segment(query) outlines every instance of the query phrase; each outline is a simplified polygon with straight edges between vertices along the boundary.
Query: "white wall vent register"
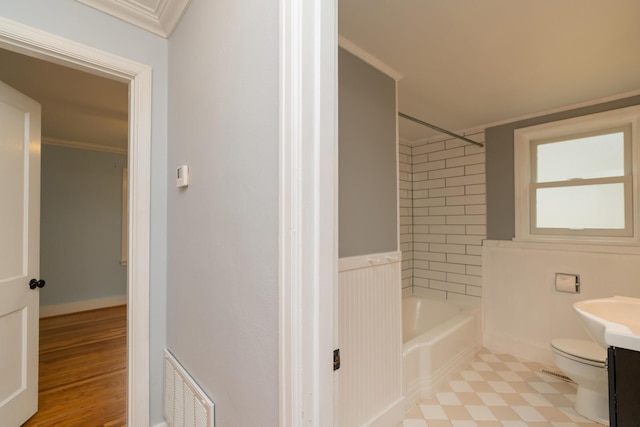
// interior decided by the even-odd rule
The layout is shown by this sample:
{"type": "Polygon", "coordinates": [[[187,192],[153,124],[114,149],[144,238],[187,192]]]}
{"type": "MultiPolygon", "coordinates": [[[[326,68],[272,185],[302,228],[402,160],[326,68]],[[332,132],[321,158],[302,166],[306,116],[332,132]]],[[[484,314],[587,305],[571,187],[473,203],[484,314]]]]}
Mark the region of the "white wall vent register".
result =
{"type": "Polygon", "coordinates": [[[170,427],[214,427],[214,404],[173,356],[169,351],[165,350],[164,370],[165,374],[164,397],[164,415],[167,422],[170,427]]]}

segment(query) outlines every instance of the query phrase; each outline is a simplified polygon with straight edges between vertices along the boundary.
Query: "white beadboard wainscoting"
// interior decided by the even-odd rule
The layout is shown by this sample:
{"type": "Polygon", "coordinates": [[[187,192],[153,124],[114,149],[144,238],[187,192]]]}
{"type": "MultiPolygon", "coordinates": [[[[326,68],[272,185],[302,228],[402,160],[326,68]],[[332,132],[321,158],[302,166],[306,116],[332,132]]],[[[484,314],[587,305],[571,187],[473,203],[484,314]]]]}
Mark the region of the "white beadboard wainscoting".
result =
{"type": "Polygon", "coordinates": [[[507,353],[520,359],[554,365],[550,342],[555,338],[590,339],[572,306],[575,302],[587,299],[610,297],[616,295],[640,297],[638,282],[640,275],[640,249],[633,246],[608,246],[601,244],[571,244],[486,240],[483,249],[483,301],[484,323],[483,346],[494,353],[507,353]],[[580,276],[580,293],[573,294],[555,291],[555,273],[576,274],[580,276]]]}
{"type": "Polygon", "coordinates": [[[339,259],[339,335],[341,362],[339,373],[339,403],[340,425],[347,427],[368,425],[379,426],[396,426],[403,420],[402,371],[401,288],[401,252],[391,252],[339,259]]]}

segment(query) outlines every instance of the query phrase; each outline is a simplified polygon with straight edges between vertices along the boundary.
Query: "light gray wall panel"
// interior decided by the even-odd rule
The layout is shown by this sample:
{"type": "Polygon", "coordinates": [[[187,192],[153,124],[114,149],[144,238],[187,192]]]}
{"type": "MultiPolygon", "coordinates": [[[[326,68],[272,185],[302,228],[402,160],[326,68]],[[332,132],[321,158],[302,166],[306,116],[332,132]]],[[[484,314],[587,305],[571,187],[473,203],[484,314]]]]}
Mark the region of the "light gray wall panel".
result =
{"type": "Polygon", "coordinates": [[[40,275],[47,283],[40,293],[41,306],[61,304],[114,296],[126,295],[126,267],[120,265],[121,255],[121,227],[122,169],[127,166],[127,155],[62,147],[42,144],[41,191],[41,234],[40,275]]]}
{"type": "Polygon", "coordinates": [[[396,118],[395,81],[391,78],[341,48],[339,54],[339,257],[346,257],[398,250],[397,205],[396,118]]]}
{"type": "Polygon", "coordinates": [[[189,188],[177,189],[173,176],[168,182],[169,214],[168,246],[168,347],[215,403],[216,426],[277,426],[279,422],[278,311],[279,55],[279,5],[277,0],[252,1],[240,0],[192,0],[189,8],[169,42],[170,99],[169,126],[170,146],[168,168],[173,171],[181,164],[189,164],[191,180],[189,188]]]}

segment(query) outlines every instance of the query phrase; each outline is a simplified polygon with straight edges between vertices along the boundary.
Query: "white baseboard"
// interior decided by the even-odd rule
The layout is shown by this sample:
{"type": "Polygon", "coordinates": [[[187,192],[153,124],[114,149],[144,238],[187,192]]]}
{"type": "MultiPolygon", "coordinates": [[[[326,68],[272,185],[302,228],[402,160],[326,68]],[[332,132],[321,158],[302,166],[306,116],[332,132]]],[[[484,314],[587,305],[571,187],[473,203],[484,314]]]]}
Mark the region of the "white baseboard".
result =
{"type": "Polygon", "coordinates": [[[60,315],[84,311],[123,305],[127,304],[127,295],[123,295],[117,296],[68,303],[55,305],[43,306],[40,307],[40,318],[60,315]]]}
{"type": "Polygon", "coordinates": [[[503,334],[497,334],[485,331],[483,335],[483,346],[490,351],[499,354],[509,354],[521,360],[537,362],[547,366],[554,366],[553,354],[549,343],[545,345],[541,345],[523,340],[519,337],[508,336],[503,334]]]}
{"type": "Polygon", "coordinates": [[[167,422],[163,422],[161,423],[154,426],[155,427],[169,427],[167,422]]]}
{"type": "Polygon", "coordinates": [[[393,427],[401,425],[404,418],[404,402],[403,398],[400,398],[366,424],[369,427],[393,427]]]}

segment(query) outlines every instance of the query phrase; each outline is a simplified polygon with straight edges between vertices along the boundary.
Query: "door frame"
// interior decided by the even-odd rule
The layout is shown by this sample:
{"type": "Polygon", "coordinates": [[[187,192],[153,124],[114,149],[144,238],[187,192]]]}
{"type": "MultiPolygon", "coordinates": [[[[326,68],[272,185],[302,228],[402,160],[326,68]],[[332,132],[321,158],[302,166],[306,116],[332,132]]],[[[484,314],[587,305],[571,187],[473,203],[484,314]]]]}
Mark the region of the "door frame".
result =
{"type": "Polygon", "coordinates": [[[338,425],[339,403],[337,389],[338,371],[334,372],[333,351],[338,345],[337,299],[338,267],[338,88],[337,65],[338,39],[337,0],[280,0],[280,100],[279,235],[279,351],[279,391],[280,427],[338,425]]]}
{"type": "Polygon", "coordinates": [[[150,192],[152,71],[150,66],[132,61],[23,24],[0,17],[0,47],[23,54],[127,83],[129,87],[129,125],[128,158],[129,181],[128,208],[128,252],[129,256],[127,274],[127,359],[128,365],[127,426],[149,426],[149,328],[150,192]]]}

